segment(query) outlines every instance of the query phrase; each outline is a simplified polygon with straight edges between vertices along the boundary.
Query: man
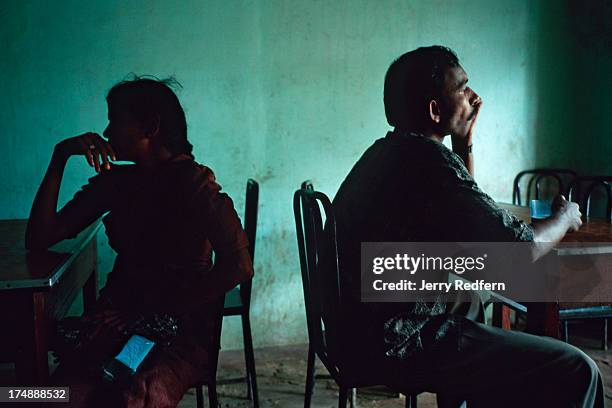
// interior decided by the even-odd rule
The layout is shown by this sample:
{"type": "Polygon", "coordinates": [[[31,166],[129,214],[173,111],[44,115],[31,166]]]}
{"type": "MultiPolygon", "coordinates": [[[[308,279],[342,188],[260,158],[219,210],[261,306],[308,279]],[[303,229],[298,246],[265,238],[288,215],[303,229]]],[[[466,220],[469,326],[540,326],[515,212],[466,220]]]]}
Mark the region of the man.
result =
{"type": "Polygon", "coordinates": [[[603,388],[601,378],[594,362],[577,348],[553,339],[498,329],[473,321],[482,317],[477,303],[461,309],[441,302],[397,304],[360,303],[360,243],[374,241],[457,242],[476,241],[535,241],[534,258],[539,258],[563,238],[566,232],[578,229],[581,225],[579,207],[561,197],[556,200],[552,218],[536,226],[528,225],[497,206],[491,198],[479,189],[473,178],[473,129],[483,101],[467,84],[468,78],[452,50],[439,46],[421,48],[404,54],[391,65],[385,77],[384,100],[387,119],[394,130],[375,142],[357,162],[341,186],[334,200],[337,223],[339,260],[343,297],[349,301],[344,313],[346,343],[345,364],[349,371],[380,375],[391,385],[411,392],[430,391],[438,394],[440,405],[453,406],[466,399],[471,407],[579,406],[584,407],[603,407],[603,388]],[[441,143],[448,134],[452,138],[452,152],[441,143]]]}

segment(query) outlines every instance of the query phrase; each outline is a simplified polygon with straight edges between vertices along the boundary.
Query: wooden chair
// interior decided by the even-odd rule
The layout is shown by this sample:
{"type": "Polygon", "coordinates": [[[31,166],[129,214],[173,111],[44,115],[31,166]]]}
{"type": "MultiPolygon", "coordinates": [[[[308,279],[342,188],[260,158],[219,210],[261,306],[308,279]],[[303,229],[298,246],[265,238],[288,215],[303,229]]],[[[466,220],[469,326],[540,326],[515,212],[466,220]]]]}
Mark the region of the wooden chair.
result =
{"type": "MultiPolygon", "coordinates": [[[[306,311],[309,341],[308,361],[304,407],[310,407],[314,387],[315,355],[319,357],[330,374],[339,387],[339,408],[345,408],[351,390],[351,406],[355,406],[354,388],[381,384],[374,381],[370,382],[357,381],[353,379],[342,369],[334,352],[337,348],[335,330],[339,328],[337,311],[342,300],[340,290],[335,220],[331,203],[326,195],[313,189],[312,183],[304,182],[301,189],[296,191],[294,195],[293,204],[306,311]],[[324,272],[319,262],[323,253],[327,254],[332,267],[324,272]],[[323,219],[321,213],[321,206],[324,211],[328,234],[326,238],[323,234],[323,219]],[[331,285],[323,290],[322,279],[331,285]]],[[[406,408],[416,407],[416,395],[406,397],[406,408]]]]}
{"type": "MultiPolygon", "coordinates": [[[[253,407],[258,408],[259,404],[253,346],[249,314],[250,306],[252,283],[252,279],[232,289],[226,295],[223,316],[240,316],[242,324],[244,348],[246,368],[247,398],[253,401],[253,407]]],[[[244,227],[249,243],[249,253],[252,261],[254,262],[258,212],[259,187],[258,183],[253,179],[247,180],[246,193],[244,223],[244,227]]]]}
{"type": "MultiPolygon", "coordinates": [[[[582,176],[576,178],[570,185],[568,193],[569,200],[578,203],[583,214],[588,218],[593,214],[592,207],[597,202],[601,203],[605,209],[603,215],[608,219],[612,219],[612,176],[582,176]],[[596,197],[597,192],[603,190],[603,201],[600,197],[596,197]]],[[[603,319],[602,342],[602,349],[607,351],[608,335],[608,318],[612,317],[612,304],[608,303],[594,303],[588,304],[566,303],[560,303],[559,317],[563,325],[563,337],[567,343],[569,339],[569,332],[568,323],[572,321],[598,318],[603,319]]]]}
{"type": "Polygon", "coordinates": [[[540,199],[543,192],[543,186],[544,182],[553,179],[557,184],[556,194],[565,194],[567,186],[576,176],[576,172],[570,169],[556,168],[537,168],[519,172],[516,176],[513,182],[513,195],[512,204],[522,206],[521,180],[526,176],[530,176],[528,180],[525,195],[526,200],[524,205],[528,205],[532,195],[531,195],[534,190],[534,199],[540,199]]]}

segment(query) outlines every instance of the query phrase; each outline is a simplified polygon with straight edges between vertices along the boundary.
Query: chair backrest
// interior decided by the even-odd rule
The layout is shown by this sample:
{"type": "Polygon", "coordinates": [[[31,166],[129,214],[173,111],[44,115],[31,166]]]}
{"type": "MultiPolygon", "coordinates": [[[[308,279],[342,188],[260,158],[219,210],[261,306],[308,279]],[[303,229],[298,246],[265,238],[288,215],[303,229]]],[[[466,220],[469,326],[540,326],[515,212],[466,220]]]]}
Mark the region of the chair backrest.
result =
{"type": "Polygon", "coordinates": [[[311,180],[305,180],[305,181],[301,183],[301,189],[314,190],[314,188],[313,184],[311,180]]]}
{"type": "Polygon", "coordinates": [[[309,340],[314,349],[333,376],[338,375],[338,370],[335,355],[336,332],[339,328],[338,321],[338,311],[341,300],[340,292],[335,219],[331,202],[326,195],[303,184],[305,188],[295,191],[293,203],[299,254],[303,285],[309,340]],[[321,211],[322,207],[325,217],[325,232],[321,211]]]}
{"type": "Polygon", "coordinates": [[[576,172],[570,169],[556,168],[537,168],[519,172],[516,176],[513,182],[513,196],[512,201],[514,205],[522,205],[521,180],[524,176],[530,176],[528,180],[525,197],[526,198],[525,205],[528,205],[532,195],[532,191],[534,191],[534,199],[540,199],[542,194],[544,181],[554,180],[557,184],[556,194],[565,194],[567,185],[576,177],[576,172]]]}
{"type": "MultiPolygon", "coordinates": [[[[249,254],[253,263],[254,263],[256,236],[258,213],[259,184],[253,179],[248,179],[246,187],[245,212],[244,215],[244,228],[249,244],[249,254]]],[[[240,283],[240,294],[243,305],[248,309],[250,304],[252,284],[252,278],[246,282],[240,283]]]]}
{"type": "Polygon", "coordinates": [[[598,198],[597,193],[603,189],[604,194],[603,201],[595,200],[604,204],[605,208],[605,216],[608,220],[612,218],[612,176],[582,176],[576,178],[570,185],[568,193],[568,199],[578,203],[583,213],[588,217],[592,215],[592,207],[594,202],[593,198],[598,198]]]}
{"type": "Polygon", "coordinates": [[[245,212],[245,219],[244,221],[246,234],[249,241],[249,252],[252,260],[254,259],[258,213],[259,184],[253,179],[248,179],[246,189],[245,212]]]}

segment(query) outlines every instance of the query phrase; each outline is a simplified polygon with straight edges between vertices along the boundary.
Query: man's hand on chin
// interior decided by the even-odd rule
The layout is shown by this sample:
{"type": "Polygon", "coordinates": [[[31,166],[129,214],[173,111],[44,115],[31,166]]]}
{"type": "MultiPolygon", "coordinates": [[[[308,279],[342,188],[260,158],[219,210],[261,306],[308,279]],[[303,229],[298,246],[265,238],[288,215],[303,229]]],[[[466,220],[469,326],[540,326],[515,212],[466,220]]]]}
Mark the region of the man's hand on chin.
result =
{"type": "Polygon", "coordinates": [[[478,98],[473,105],[473,110],[468,117],[465,124],[464,131],[451,134],[451,138],[453,147],[453,151],[458,152],[466,151],[472,144],[473,136],[473,130],[481,109],[483,103],[482,99],[478,98]]]}
{"type": "Polygon", "coordinates": [[[454,152],[461,157],[469,174],[474,178],[474,162],[472,152],[472,135],[475,123],[479,115],[480,109],[482,106],[482,100],[478,97],[473,104],[473,109],[468,117],[464,128],[466,132],[456,132],[451,135],[452,147],[454,152]]]}

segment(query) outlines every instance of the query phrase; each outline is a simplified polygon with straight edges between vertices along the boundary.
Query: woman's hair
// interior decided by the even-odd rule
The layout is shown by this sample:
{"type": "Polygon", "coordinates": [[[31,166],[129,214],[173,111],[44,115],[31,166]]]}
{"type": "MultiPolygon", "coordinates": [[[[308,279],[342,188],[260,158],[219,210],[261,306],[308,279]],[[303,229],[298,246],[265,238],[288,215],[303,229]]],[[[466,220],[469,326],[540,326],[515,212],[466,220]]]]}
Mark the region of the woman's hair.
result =
{"type": "Polygon", "coordinates": [[[187,139],[187,128],[184,110],[171,87],[182,87],[173,77],[161,80],[154,77],[144,76],[134,76],[133,78],[124,80],[112,87],[108,93],[106,99],[109,105],[127,112],[131,115],[145,127],[151,126],[159,120],[159,131],[162,145],[173,154],[188,154],[193,158],[192,151],[193,147],[187,139]]]}

